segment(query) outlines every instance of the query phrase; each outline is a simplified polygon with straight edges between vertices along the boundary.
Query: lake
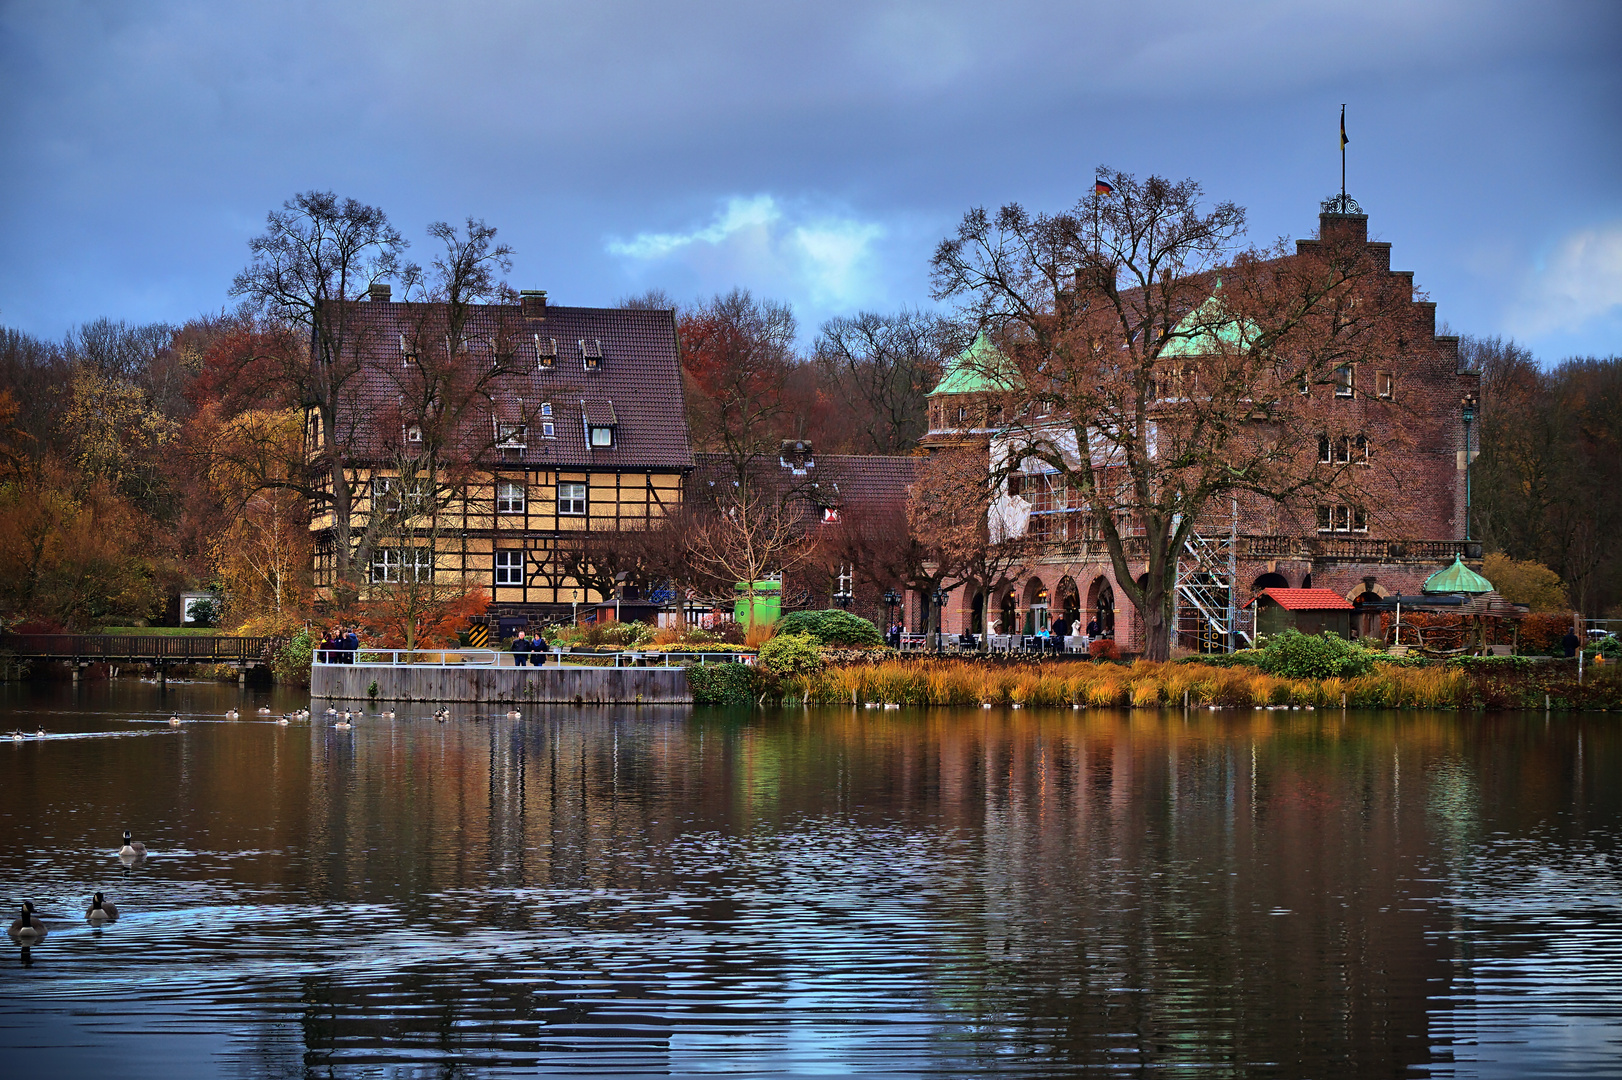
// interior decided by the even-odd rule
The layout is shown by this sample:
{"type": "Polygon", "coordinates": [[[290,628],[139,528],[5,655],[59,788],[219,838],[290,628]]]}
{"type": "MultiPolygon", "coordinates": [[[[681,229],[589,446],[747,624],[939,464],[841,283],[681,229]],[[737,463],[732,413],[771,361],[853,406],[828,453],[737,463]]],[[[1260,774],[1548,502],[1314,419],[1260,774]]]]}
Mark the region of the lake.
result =
{"type": "Polygon", "coordinates": [[[122,681],[0,685],[0,731],[31,734],[0,740],[0,892],[9,906],[30,898],[53,929],[43,942],[0,959],[0,1072],[13,1077],[731,1075],[779,1073],[1070,1076],[1098,1071],[1210,1076],[1622,1076],[1622,738],[1615,715],[980,710],[551,708],[519,720],[458,710],[443,724],[423,705],[337,731],[326,715],[281,726],[255,710],[292,711],[308,698],[207,683],[157,685],[122,681]],[[122,908],[117,922],[92,930],[82,913],[97,888],[122,908]],[[115,855],[125,827],[150,848],[127,868],[115,855]]]}

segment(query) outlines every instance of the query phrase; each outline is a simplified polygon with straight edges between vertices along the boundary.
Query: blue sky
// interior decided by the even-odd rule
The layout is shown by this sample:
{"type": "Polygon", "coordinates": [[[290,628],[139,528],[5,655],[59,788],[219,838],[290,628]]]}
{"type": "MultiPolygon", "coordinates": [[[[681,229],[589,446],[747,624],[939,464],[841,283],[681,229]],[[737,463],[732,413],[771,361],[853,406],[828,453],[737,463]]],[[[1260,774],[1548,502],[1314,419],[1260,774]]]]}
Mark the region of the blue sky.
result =
{"type": "Polygon", "coordinates": [[[968,207],[1018,201],[1034,209],[1061,209],[1083,194],[1097,165],[1199,180],[1210,196],[1246,205],[1255,243],[1314,229],[1318,202],[1339,187],[1336,120],[1348,103],[1349,190],[1455,331],[1516,336],[1544,358],[1622,352],[1622,3],[1153,3],[568,4],[490,0],[439,3],[0,2],[0,323],[51,337],[94,317],[176,321],[230,304],[227,289],[267,211],[298,190],[324,188],[382,206],[426,259],[428,222],[482,216],[517,250],[512,285],[547,289],[555,303],[603,305],[653,286],[684,300],[739,285],[794,303],[807,336],[829,315],[928,303],[927,258],[968,207]]]}

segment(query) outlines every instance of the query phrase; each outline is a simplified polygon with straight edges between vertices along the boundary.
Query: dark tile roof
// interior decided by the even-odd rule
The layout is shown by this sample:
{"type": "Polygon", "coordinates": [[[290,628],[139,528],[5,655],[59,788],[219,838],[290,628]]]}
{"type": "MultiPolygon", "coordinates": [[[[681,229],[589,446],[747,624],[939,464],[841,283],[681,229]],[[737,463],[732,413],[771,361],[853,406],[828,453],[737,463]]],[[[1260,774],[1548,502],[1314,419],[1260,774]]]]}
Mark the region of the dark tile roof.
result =
{"type": "MultiPolygon", "coordinates": [[[[917,479],[920,458],[913,456],[811,454],[809,463],[771,456],[763,457],[749,471],[754,482],[782,497],[787,496],[803,506],[808,513],[814,507],[893,506],[904,523],[909,488],[917,479]]],[[[729,457],[715,453],[696,453],[692,487],[693,495],[701,500],[706,487],[733,484],[734,475],[729,457]]]]}
{"type": "MultiPolygon", "coordinates": [[[[506,464],[602,469],[687,469],[693,464],[687,429],[674,319],[670,311],[548,306],[543,318],[525,318],[519,305],[475,305],[465,335],[478,344],[467,358],[470,363],[492,364],[488,341],[500,332],[516,343],[514,370],[491,379],[491,405],[472,410],[458,436],[464,445],[481,446],[492,439],[482,426],[531,415],[525,449],[501,457],[506,464]],[[611,448],[589,448],[585,422],[614,424],[616,440],[611,448]],[[555,340],[557,357],[550,367],[540,367],[535,337],[547,348],[555,340]],[[600,341],[601,359],[595,369],[587,369],[583,357],[595,353],[600,341]],[[555,438],[543,438],[540,424],[546,418],[554,424],[555,438]],[[551,403],[551,417],[535,416],[541,402],[551,403]]],[[[411,340],[428,319],[443,318],[444,305],[366,301],[351,303],[349,327],[362,346],[362,373],[349,405],[358,417],[394,416],[399,410],[398,369],[402,368],[401,339],[411,340]]],[[[388,424],[362,424],[355,443],[357,456],[379,461],[393,456],[402,436],[388,424]]]]}

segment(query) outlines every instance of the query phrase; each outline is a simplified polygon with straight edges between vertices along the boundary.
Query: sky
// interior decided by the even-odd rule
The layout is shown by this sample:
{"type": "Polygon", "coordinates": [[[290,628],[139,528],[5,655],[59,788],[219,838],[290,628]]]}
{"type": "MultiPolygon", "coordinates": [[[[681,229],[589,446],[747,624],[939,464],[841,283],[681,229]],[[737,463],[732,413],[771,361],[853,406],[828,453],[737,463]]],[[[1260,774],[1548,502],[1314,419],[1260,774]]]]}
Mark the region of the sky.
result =
{"type": "Polygon", "coordinates": [[[927,260],[969,208],[1018,202],[1033,210],[1064,210],[1086,193],[1097,166],[1199,181],[1208,197],[1247,207],[1251,243],[1311,234],[1321,200],[1339,189],[1338,115],[1347,106],[1347,188],[1453,332],[1515,337],[1544,360],[1622,353],[1622,5],[1613,1],[1183,2],[551,3],[544,0],[354,3],[0,1],[0,324],[51,338],[95,317],[176,323],[235,304],[228,291],[269,211],[297,192],[320,188],[382,207],[427,262],[430,221],[482,218],[516,249],[511,285],[548,290],[552,303],[603,306],[655,287],[684,302],[739,286],[794,305],[806,341],[829,316],[931,305],[927,260]]]}

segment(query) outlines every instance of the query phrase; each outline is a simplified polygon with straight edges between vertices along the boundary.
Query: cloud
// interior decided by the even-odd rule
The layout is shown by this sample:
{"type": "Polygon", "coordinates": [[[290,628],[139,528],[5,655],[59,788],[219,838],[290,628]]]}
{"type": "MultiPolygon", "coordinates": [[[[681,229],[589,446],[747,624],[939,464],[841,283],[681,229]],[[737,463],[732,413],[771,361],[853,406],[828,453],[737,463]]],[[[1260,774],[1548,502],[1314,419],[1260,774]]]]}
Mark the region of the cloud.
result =
{"type": "Polygon", "coordinates": [[[1510,320],[1516,334],[1531,337],[1552,333],[1571,332],[1622,307],[1622,221],[1614,221],[1595,227],[1576,230],[1563,238],[1538,270],[1529,276],[1521,301],[1510,320]]]}
{"type": "Polygon", "coordinates": [[[726,198],[710,223],[679,232],[640,232],[630,239],[609,238],[605,251],[626,263],[626,269],[637,278],[678,277],[697,284],[705,292],[740,286],[790,302],[812,313],[825,313],[878,303],[882,298],[878,244],[890,231],[883,225],[842,211],[820,210],[763,194],[726,198]]]}

